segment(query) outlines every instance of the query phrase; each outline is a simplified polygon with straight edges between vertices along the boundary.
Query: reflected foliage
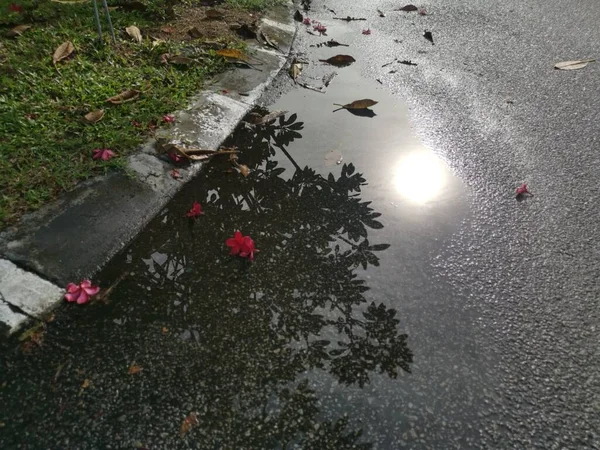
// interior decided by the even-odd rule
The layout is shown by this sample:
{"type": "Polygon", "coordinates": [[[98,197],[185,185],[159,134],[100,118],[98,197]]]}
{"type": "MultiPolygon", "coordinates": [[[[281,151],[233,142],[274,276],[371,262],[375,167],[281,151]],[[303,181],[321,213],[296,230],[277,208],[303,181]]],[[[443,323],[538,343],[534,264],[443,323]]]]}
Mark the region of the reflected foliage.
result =
{"type": "MultiPolygon", "coordinates": [[[[131,274],[114,289],[108,306],[96,305],[103,325],[99,327],[97,318],[87,320],[90,329],[74,331],[88,338],[84,345],[74,338],[67,344],[91,355],[105,355],[105,359],[133,359],[143,367],[144,383],[161,388],[149,394],[120,394],[120,411],[142,396],[150,411],[146,413],[157,425],[171,423],[174,409],[183,418],[192,408],[197,410],[200,425],[185,437],[191,448],[370,449],[351,417],[329,417],[310,381],[320,377],[334,377],[341,385],[363,387],[375,372],[396,378],[399,371],[408,371],[412,358],[405,334],[400,333],[397,312],[381,302],[367,301],[365,294],[369,288],[358,272],[380,264],[377,254],[389,245],[368,241],[368,231],[382,228],[378,213],[359,197],[365,180],[352,164],[344,165],[339,175],[322,176],[309,167],[301,168],[285,148],[301,136],[302,124],[294,114],[266,126],[241,125],[228,144],[241,148],[239,162],[252,168],[248,178],[232,171],[229,162],[216,160],[155,219],[150,226],[123,254],[120,263],[104,271],[102,283],[106,286],[124,272],[131,274]],[[224,240],[238,229],[253,238],[259,251],[255,263],[229,256],[224,240]],[[202,204],[206,214],[194,222],[184,216],[195,199],[202,204]],[[103,338],[105,326],[110,329],[110,339],[103,338]],[[286,161],[287,169],[276,160],[286,161]]],[[[120,385],[114,381],[88,403],[99,404],[120,385]]],[[[112,366],[97,358],[86,370],[110,371],[112,366]]],[[[84,313],[80,323],[87,325],[84,313]]]]}

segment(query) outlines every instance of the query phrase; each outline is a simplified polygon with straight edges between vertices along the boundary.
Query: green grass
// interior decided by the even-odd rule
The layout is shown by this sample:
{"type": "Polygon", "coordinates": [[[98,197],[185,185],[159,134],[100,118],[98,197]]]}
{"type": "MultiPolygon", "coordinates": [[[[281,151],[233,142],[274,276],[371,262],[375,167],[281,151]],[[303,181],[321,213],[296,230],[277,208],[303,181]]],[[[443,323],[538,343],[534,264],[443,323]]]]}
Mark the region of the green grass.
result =
{"type": "MultiPolygon", "coordinates": [[[[138,121],[145,126],[152,120],[161,121],[161,117],[184,106],[190,96],[199,90],[207,76],[224,68],[224,64],[218,57],[202,57],[201,63],[184,68],[160,64],[160,55],[164,53],[179,54],[181,44],[167,43],[153,49],[147,35],[142,45],[123,38],[122,31],[127,25],[136,25],[142,30],[152,23],[139,13],[110,12],[118,39],[117,46],[107,44],[111,39],[105,33],[105,45],[98,44],[90,4],[68,5],[47,2],[41,18],[49,18],[48,22],[38,22],[17,39],[3,39],[0,46],[0,229],[12,223],[25,212],[41,207],[61,192],[71,190],[79,181],[123,165],[124,156],[134,151],[148,136],[148,130],[134,127],[131,122],[138,121]],[[76,50],[73,59],[52,66],[52,53],[65,40],[72,40],[76,50]],[[137,89],[143,92],[138,100],[120,105],[111,105],[104,100],[126,89],[137,89]],[[106,163],[92,160],[92,150],[99,147],[113,149],[121,156],[106,163]],[[83,115],[95,109],[105,109],[105,117],[93,126],[84,122],[83,115]]],[[[0,0],[0,8],[6,8],[6,0],[0,0]]]]}
{"type": "Polygon", "coordinates": [[[287,0],[227,0],[227,3],[233,6],[239,7],[252,10],[260,11],[273,6],[284,4],[287,0]]]}

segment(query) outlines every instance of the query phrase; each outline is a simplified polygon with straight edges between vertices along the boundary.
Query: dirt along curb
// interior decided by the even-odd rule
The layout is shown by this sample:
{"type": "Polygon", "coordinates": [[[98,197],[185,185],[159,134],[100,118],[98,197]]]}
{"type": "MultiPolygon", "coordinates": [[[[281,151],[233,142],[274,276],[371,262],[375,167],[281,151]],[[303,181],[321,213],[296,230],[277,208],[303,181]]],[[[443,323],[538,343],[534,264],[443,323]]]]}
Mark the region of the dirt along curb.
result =
{"type": "Polygon", "coordinates": [[[171,143],[216,150],[253,106],[286,63],[296,34],[296,27],[293,18],[294,9],[291,3],[268,14],[262,19],[261,28],[278,49],[256,43],[249,46],[249,51],[259,63],[253,68],[238,68],[225,72],[192,99],[187,109],[175,113],[175,126],[160,131],[136,153],[128,158],[128,173],[119,172],[89,180],[43,209],[24,217],[16,228],[0,233],[0,335],[15,333],[27,320],[39,318],[61,300],[66,284],[92,277],[118,252],[136,236],[143,228],[202,167],[202,162],[179,168],[181,179],[175,179],[170,175],[173,165],[156,150],[156,140],[161,139],[171,143]]]}

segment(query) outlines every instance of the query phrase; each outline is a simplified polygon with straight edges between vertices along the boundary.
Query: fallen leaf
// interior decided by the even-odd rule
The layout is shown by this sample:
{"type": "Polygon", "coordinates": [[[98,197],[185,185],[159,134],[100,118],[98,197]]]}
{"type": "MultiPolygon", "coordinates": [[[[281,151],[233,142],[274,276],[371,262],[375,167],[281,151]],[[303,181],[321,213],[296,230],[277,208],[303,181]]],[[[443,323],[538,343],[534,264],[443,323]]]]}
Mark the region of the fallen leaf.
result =
{"type": "Polygon", "coordinates": [[[243,164],[237,164],[236,166],[241,174],[245,177],[246,177],[250,174],[250,170],[248,166],[243,164]]]}
{"type": "Polygon", "coordinates": [[[216,20],[220,20],[224,18],[224,15],[222,11],[213,8],[213,9],[206,10],[205,13],[207,19],[216,20]]]}
{"type": "Polygon", "coordinates": [[[324,86],[327,87],[329,86],[333,79],[337,74],[337,72],[332,72],[332,73],[325,75],[322,79],[324,86]]]}
{"type": "Polygon", "coordinates": [[[289,111],[274,111],[270,113],[261,118],[255,125],[262,125],[267,124],[280,117],[286,114],[289,111]]]}
{"type": "Polygon", "coordinates": [[[297,9],[294,15],[294,20],[298,22],[303,22],[304,19],[302,13],[298,10],[297,9]]]}
{"type": "Polygon", "coordinates": [[[86,389],[87,388],[91,385],[91,381],[90,380],[86,378],[83,382],[81,386],[82,389],[86,389]]]}
{"type": "Polygon", "coordinates": [[[417,64],[412,62],[413,61],[407,60],[400,60],[402,61],[397,61],[401,64],[412,66],[417,66],[417,64]]]}
{"type": "Polygon", "coordinates": [[[69,57],[74,51],[74,47],[71,41],[66,41],[59,46],[55,51],[53,55],[53,64],[54,64],[69,57]]]}
{"type": "Polygon", "coordinates": [[[290,66],[289,73],[291,77],[295,82],[298,77],[299,77],[302,71],[303,67],[304,66],[300,63],[294,63],[290,66]]]}
{"type": "Polygon", "coordinates": [[[201,161],[210,159],[213,156],[221,154],[234,154],[238,152],[236,149],[225,149],[213,150],[194,148],[185,148],[181,146],[173,144],[162,145],[162,151],[167,153],[173,162],[180,162],[182,156],[193,161],[201,161]]]}
{"type": "Polygon", "coordinates": [[[586,59],[582,60],[578,60],[566,61],[555,64],[555,69],[566,70],[574,70],[583,68],[587,66],[591,62],[595,62],[595,59],[586,59]]]}
{"type": "Polygon", "coordinates": [[[171,57],[167,60],[170,64],[181,65],[189,65],[195,62],[194,60],[188,57],[181,55],[178,55],[171,57]]]}
{"type": "Polygon", "coordinates": [[[187,32],[190,37],[194,39],[198,39],[202,37],[203,37],[203,35],[201,31],[196,27],[191,27],[187,32]]]}
{"type": "Polygon", "coordinates": [[[38,322],[38,323],[27,330],[20,335],[18,339],[22,342],[23,341],[32,337],[46,326],[43,322],[38,322]]]}
{"type": "Polygon", "coordinates": [[[174,32],[174,29],[172,27],[166,26],[160,29],[161,32],[168,34],[170,34],[174,32]]]}
{"type": "Polygon", "coordinates": [[[161,39],[154,39],[152,42],[151,46],[152,48],[153,49],[158,46],[166,43],[166,41],[161,39]]]}
{"type": "Polygon", "coordinates": [[[386,17],[385,13],[382,10],[378,9],[377,10],[377,11],[380,17],[386,17]]]}
{"type": "Polygon", "coordinates": [[[426,39],[432,43],[432,45],[434,44],[433,37],[432,33],[429,31],[424,31],[423,35],[425,39],[426,39]]]}
{"type": "Polygon", "coordinates": [[[185,434],[191,430],[193,426],[198,426],[199,422],[195,413],[191,412],[184,420],[181,426],[180,433],[181,437],[184,437],[185,434]]]}
{"type": "Polygon", "coordinates": [[[166,327],[162,327],[162,332],[163,334],[167,334],[168,332],[168,328],[166,327]]]}
{"type": "Polygon", "coordinates": [[[84,116],[84,119],[88,122],[92,124],[94,124],[98,122],[104,117],[105,111],[102,109],[99,110],[91,111],[84,116]]]}
{"type": "Polygon", "coordinates": [[[409,4],[401,8],[397,9],[397,11],[402,11],[406,12],[417,11],[418,9],[415,5],[409,4]]]}
{"type": "Polygon", "coordinates": [[[264,31],[260,30],[259,33],[259,34],[262,38],[268,47],[275,49],[273,50],[281,51],[277,45],[277,44],[273,42],[270,38],[264,31]]]}
{"type": "Polygon", "coordinates": [[[348,16],[345,18],[339,18],[335,17],[332,19],[346,21],[348,22],[353,21],[365,21],[368,19],[364,18],[357,18],[348,16]]]}
{"type": "Polygon", "coordinates": [[[140,95],[140,91],[133,89],[129,89],[105,100],[113,104],[120,104],[132,101],[137,99],[140,95]]]}
{"type": "Polygon", "coordinates": [[[128,374],[136,374],[142,371],[144,369],[141,367],[134,364],[136,363],[134,363],[129,367],[128,372],[128,374]]]}
{"type": "Polygon", "coordinates": [[[224,49],[216,51],[216,54],[225,58],[239,60],[246,61],[249,59],[248,58],[244,53],[239,50],[235,49],[224,49]]]}
{"type": "Polygon", "coordinates": [[[351,64],[356,61],[352,56],[348,55],[337,55],[325,60],[318,60],[326,63],[336,66],[340,67],[347,66],[351,64]]]}
{"type": "Polygon", "coordinates": [[[18,25],[14,27],[6,33],[6,37],[16,37],[22,35],[23,32],[31,28],[33,26],[24,24],[22,25],[18,25]]]}
{"type": "Polygon", "coordinates": [[[332,39],[332,40],[327,41],[316,45],[311,45],[312,48],[313,46],[318,48],[324,46],[331,47],[335,47],[340,46],[349,47],[349,45],[340,43],[332,39]]]}
{"type": "Polygon", "coordinates": [[[357,100],[345,105],[337,104],[333,104],[336,106],[340,106],[340,109],[365,109],[370,107],[373,106],[379,102],[369,99],[363,99],[361,100],[357,100]]]}
{"type": "Polygon", "coordinates": [[[168,61],[170,57],[170,54],[168,53],[164,53],[160,55],[160,59],[159,59],[161,64],[168,64],[168,61]]]}
{"type": "Polygon", "coordinates": [[[130,26],[125,28],[125,30],[129,36],[139,43],[142,43],[143,39],[140,31],[138,27],[133,25],[130,26]]]}

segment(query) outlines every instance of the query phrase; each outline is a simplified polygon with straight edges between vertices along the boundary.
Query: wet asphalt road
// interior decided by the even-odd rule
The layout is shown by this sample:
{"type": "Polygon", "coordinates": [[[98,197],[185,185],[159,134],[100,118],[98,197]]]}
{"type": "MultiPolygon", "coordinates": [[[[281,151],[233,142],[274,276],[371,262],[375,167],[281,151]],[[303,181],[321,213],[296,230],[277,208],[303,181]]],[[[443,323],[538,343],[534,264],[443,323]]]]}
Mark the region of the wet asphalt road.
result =
{"type": "Polygon", "coordinates": [[[309,47],[327,39],[303,34],[298,46],[308,63],[300,80],[316,86],[333,69],[316,61],[340,53],[352,54],[358,62],[340,70],[325,94],[293,87],[284,75],[264,101],[273,109],[289,110],[286,121],[257,130],[242,125],[231,141],[243,149],[239,160],[253,169],[248,179],[228,172],[228,163],[214,164],[188,186],[97,279],[105,287],[122,278],[106,301],[79,308],[60,307],[38,344],[3,343],[0,376],[0,447],[30,449],[165,448],[235,449],[282,448],[331,449],[361,448],[392,449],[413,448],[600,449],[600,331],[597,222],[598,208],[598,65],[592,64],[580,71],[560,72],[552,69],[557,61],[598,56],[600,6],[589,0],[566,6],[559,1],[457,3],[449,0],[424,5],[429,16],[389,11],[404,4],[393,2],[327,1],[339,16],[368,17],[367,22],[340,22],[316,0],[308,16],[328,26],[328,36],[351,47],[309,47]],[[237,228],[254,237],[260,251],[254,264],[228,257],[223,241],[237,228]],[[373,118],[357,116],[332,106],[362,98],[376,99],[373,118]],[[193,224],[184,215],[195,199],[203,204],[206,214],[193,224]],[[527,181],[535,196],[517,203],[513,189],[527,181]],[[384,65],[395,59],[414,61],[418,66],[384,65]],[[184,433],[181,426],[192,411],[198,417],[184,433]],[[424,29],[433,31],[435,46],[420,36],[424,29]]]}

